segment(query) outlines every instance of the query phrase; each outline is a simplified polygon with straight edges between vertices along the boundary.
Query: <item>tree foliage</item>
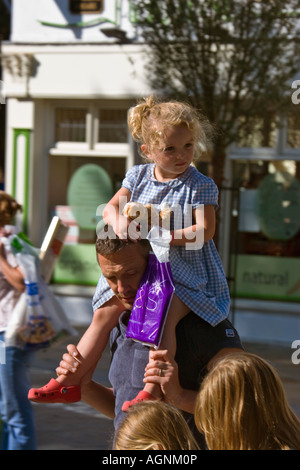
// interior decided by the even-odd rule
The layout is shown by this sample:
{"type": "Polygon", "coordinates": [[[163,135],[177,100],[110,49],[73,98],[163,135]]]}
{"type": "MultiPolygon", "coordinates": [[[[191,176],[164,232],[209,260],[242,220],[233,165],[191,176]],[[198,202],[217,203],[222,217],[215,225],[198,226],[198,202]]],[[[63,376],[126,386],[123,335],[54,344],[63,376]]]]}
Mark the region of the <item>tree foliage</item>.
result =
{"type": "Polygon", "coordinates": [[[139,34],[151,50],[148,63],[148,75],[154,90],[168,96],[179,98],[187,98],[203,112],[220,131],[215,144],[214,162],[218,167],[223,166],[226,146],[237,141],[239,135],[247,135],[259,116],[264,128],[269,125],[271,115],[281,112],[290,105],[291,84],[295,75],[300,69],[299,38],[300,14],[300,0],[283,1],[273,0],[259,2],[251,0],[183,0],[132,0],[139,34]]]}

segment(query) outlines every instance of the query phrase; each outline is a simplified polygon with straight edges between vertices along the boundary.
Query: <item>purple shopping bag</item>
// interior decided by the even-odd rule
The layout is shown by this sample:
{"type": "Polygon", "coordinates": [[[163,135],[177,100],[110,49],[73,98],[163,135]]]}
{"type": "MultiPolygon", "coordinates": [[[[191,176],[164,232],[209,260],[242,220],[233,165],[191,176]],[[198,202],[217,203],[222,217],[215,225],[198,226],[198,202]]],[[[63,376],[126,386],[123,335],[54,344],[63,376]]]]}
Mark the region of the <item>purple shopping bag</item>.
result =
{"type": "Polygon", "coordinates": [[[174,292],[174,287],[172,275],[169,262],[159,262],[155,254],[150,253],[147,266],[140,283],[130,317],[127,329],[126,336],[151,347],[158,348],[162,335],[169,308],[174,292]]]}

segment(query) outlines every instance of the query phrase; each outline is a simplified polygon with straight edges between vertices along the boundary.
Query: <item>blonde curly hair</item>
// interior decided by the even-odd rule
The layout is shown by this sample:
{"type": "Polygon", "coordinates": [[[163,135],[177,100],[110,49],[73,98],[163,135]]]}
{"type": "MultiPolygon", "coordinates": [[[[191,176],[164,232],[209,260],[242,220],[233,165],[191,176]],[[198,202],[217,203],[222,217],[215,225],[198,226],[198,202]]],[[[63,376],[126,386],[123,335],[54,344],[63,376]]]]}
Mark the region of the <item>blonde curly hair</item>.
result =
{"type": "MultiPolygon", "coordinates": [[[[166,129],[173,126],[186,126],[193,134],[195,141],[195,161],[199,159],[203,153],[207,152],[213,133],[213,128],[207,119],[199,113],[194,107],[187,103],[176,101],[160,101],[154,94],[149,97],[142,99],[137,105],[129,109],[128,116],[128,126],[133,140],[141,145],[146,144],[150,149],[154,147],[163,136],[166,129]]],[[[147,158],[140,148],[139,150],[141,156],[147,158]]]]}

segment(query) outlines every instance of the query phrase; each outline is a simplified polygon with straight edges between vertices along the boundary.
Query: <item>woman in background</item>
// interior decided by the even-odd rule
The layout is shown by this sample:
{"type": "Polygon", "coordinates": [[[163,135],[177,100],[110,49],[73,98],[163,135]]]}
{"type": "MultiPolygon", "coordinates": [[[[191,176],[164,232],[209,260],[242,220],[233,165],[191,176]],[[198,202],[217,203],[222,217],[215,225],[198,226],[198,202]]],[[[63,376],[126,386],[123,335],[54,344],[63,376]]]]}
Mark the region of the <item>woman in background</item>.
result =
{"type": "Polygon", "coordinates": [[[29,368],[33,359],[33,352],[5,345],[5,331],[8,325],[10,317],[25,287],[23,274],[14,255],[7,248],[6,238],[15,231],[15,227],[11,226],[16,213],[23,208],[10,195],[0,190],[0,345],[1,349],[0,372],[0,412],[2,423],[1,450],[36,450],[36,438],[34,418],[32,407],[27,397],[30,386],[29,379],[29,368]]]}

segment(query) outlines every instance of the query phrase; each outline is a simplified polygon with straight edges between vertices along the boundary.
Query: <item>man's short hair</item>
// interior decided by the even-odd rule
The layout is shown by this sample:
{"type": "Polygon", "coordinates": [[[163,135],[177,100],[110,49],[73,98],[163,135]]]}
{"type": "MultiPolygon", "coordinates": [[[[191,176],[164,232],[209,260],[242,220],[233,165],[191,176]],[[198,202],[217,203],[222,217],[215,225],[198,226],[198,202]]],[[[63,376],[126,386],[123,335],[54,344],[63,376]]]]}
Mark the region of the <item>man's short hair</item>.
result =
{"type": "MultiPolygon", "coordinates": [[[[103,229],[98,233],[98,237],[96,241],[96,252],[102,256],[114,254],[120,251],[129,245],[135,243],[128,239],[120,239],[113,231],[111,226],[105,225],[103,229]]],[[[136,243],[144,248],[145,256],[147,256],[151,249],[151,245],[147,239],[141,239],[136,243]]]]}

